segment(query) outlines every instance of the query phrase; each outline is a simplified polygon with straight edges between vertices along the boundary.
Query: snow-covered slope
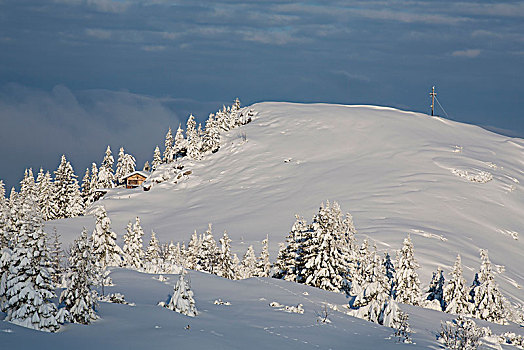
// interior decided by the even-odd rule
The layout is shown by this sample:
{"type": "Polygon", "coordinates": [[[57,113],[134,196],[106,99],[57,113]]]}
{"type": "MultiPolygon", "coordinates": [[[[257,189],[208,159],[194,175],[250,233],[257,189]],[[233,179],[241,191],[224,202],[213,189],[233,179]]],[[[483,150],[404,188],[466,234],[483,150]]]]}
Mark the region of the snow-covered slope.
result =
{"type": "MultiPolygon", "coordinates": [[[[505,268],[499,277],[504,293],[524,301],[524,186],[524,140],[502,136],[477,127],[430,116],[383,107],[330,105],[324,104],[259,103],[251,106],[259,113],[253,122],[230,133],[219,152],[197,162],[185,163],[185,170],[191,169],[193,173],[175,184],[168,181],[155,186],[148,193],[137,190],[118,190],[97,203],[106,206],[116,232],[122,235],[128,221],[139,215],[146,231],[154,230],[161,241],[188,241],[193,231],[203,232],[211,221],[216,237],[225,229],[232,239],[235,253],[243,253],[249,244],[257,244],[269,233],[272,258],[276,257],[278,245],[289,231],[297,212],[309,220],[325,199],[338,201],[343,210],[352,213],[360,238],[368,237],[377,242],[379,249],[395,250],[400,248],[403,238],[410,233],[414,243],[416,257],[422,265],[421,278],[426,284],[437,265],[450,269],[458,252],[462,255],[466,278],[471,279],[479,264],[479,248],[487,248],[493,263],[505,268]]],[[[68,242],[77,236],[82,226],[93,227],[93,218],[87,217],[53,223],[68,242]]]]}
{"type": "MultiPolygon", "coordinates": [[[[360,240],[366,237],[376,241],[379,250],[399,250],[405,235],[410,234],[415,246],[415,256],[422,266],[420,274],[423,285],[428,284],[432,271],[441,265],[448,274],[457,254],[461,253],[468,285],[480,263],[479,248],[487,248],[492,262],[498,266],[497,280],[504,294],[514,302],[523,303],[524,296],[524,140],[497,135],[478,127],[420,114],[382,107],[315,104],[259,103],[250,107],[259,113],[250,124],[232,131],[223,139],[220,151],[197,162],[183,161],[184,169],[193,171],[175,183],[171,180],[155,185],[147,192],[139,190],[114,190],[98,203],[105,206],[120,241],[127,222],[139,216],[147,235],[153,229],[160,241],[188,241],[193,231],[203,232],[211,221],[216,238],[226,229],[232,239],[233,251],[242,255],[250,243],[259,249],[261,240],[269,234],[272,260],[294,221],[294,214],[299,213],[309,220],[325,199],[338,201],[344,211],[349,211],[353,216],[360,240]]],[[[206,295],[204,309],[213,309],[206,304],[213,297],[247,298],[251,288],[258,293],[254,299],[240,301],[244,308],[266,295],[265,309],[270,298],[277,298],[280,289],[266,284],[287,285],[287,282],[270,280],[228,281],[212,276],[197,274],[194,285],[195,296],[206,295]],[[217,287],[223,294],[212,292],[217,287]],[[244,292],[232,292],[240,287],[244,292]],[[206,282],[199,286],[199,278],[206,282]]],[[[93,229],[93,217],[85,217],[50,222],[47,226],[56,226],[66,244],[79,235],[83,226],[93,229]]],[[[351,319],[332,324],[346,330],[348,344],[352,342],[352,333],[362,334],[361,324],[367,324],[366,330],[376,326],[351,319]]],[[[263,311],[242,309],[253,314],[253,318],[246,316],[244,323],[250,327],[268,327],[275,319],[265,324],[263,311]]],[[[167,325],[169,310],[156,310],[157,295],[166,296],[172,289],[156,292],[151,288],[150,300],[156,316],[167,325]]],[[[129,272],[120,272],[122,280],[114,277],[115,283],[140,285],[147,276],[129,272]]],[[[379,347],[390,332],[378,326],[372,333],[379,347]]],[[[344,296],[318,291],[319,298],[342,304],[344,296]]],[[[432,311],[414,312],[419,322],[434,322],[432,311]]],[[[102,320],[90,327],[102,327],[101,323],[110,322],[103,312],[117,306],[102,305],[102,320]]],[[[422,324],[418,328],[426,332],[419,345],[433,337],[429,326],[422,324]]],[[[230,315],[215,312],[213,324],[224,322],[230,315]]],[[[77,336],[88,336],[79,329],[83,327],[71,326],[77,336]]],[[[132,331],[131,326],[123,325],[120,331],[122,335],[132,331]]],[[[305,321],[301,320],[294,326],[304,326],[314,318],[310,317],[305,321]]],[[[214,345],[213,336],[206,333],[207,326],[202,325],[203,332],[214,345]]],[[[131,301],[135,299],[133,288],[127,288],[131,301]]],[[[295,293],[309,287],[291,286],[295,293]]],[[[243,328],[233,329],[231,334],[241,334],[243,328]]],[[[219,342],[226,348],[235,348],[232,344],[219,342]]],[[[321,349],[330,347],[329,342],[320,344],[321,349]]],[[[282,338],[281,348],[290,340],[282,338]]],[[[279,301],[299,303],[296,299],[279,301]]],[[[134,317],[151,317],[134,313],[134,317]]],[[[226,332],[223,327],[214,332],[226,332]]],[[[300,333],[308,336],[310,330],[300,333]]]]}

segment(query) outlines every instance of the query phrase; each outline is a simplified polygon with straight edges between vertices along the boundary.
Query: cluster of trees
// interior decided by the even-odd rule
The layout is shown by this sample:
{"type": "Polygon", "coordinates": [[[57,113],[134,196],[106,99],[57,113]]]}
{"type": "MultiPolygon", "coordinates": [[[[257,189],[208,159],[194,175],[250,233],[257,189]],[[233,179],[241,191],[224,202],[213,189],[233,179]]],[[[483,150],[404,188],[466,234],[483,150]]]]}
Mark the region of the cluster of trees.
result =
{"type": "Polygon", "coordinates": [[[201,124],[197,125],[193,115],[189,116],[186,124],[185,137],[184,132],[180,124],[174,137],[170,127],[165,138],[163,154],[157,144],[153,154],[153,159],[150,166],[148,161],[144,166],[144,171],[154,170],[163,163],[168,164],[182,157],[187,157],[194,160],[200,160],[205,153],[214,153],[219,150],[221,134],[239,126],[246,124],[250,122],[254,114],[252,110],[246,111],[242,111],[239,99],[237,98],[232,106],[225,106],[214,114],[210,114],[203,128],[201,124]]]}
{"type": "Polygon", "coordinates": [[[472,285],[468,288],[462,274],[462,269],[459,255],[451,274],[451,280],[446,284],[441,268],[435,273],[426,293],[422,292],[417,272],[419,265],[414,256],[413,244],[409,236],[405,238],[402,248],[396,253],[396,260],[392,261],[389,253],[379,254],[375,244],[371,246],[367,239],[357,246],[354,235],[356,231],[350,214],[343,215],[338,203],[328,203],[322,205],[310,224],[298,215],[285,244],[281,245],[275,266],[276,270],[274,277],[306,284],[328,290],[345,292],[350,298],[350,306],[354,311],[354,315],[381,324],[397,328],[401,324],[402,314],[397,304],[400,303],[430,307],[438,306],[439,310],[451,313],[469,315],[492,322],[505,323],[509,311],[507,302],[501,293],[495,281],[487,251],[481,250],[482,263],[472,285]]]}

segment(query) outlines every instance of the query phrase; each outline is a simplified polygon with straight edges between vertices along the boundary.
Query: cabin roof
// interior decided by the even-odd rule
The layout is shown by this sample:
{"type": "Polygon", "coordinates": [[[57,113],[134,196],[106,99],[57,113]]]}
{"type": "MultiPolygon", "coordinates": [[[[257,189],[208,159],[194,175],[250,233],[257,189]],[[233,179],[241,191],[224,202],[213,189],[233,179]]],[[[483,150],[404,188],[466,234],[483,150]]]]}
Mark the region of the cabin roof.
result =
{"type": "Polygon", "coordinates": [[[123,177],[124,180],[134,175],[140,175],[146,178],[150,175],[150,173],[145,171],[135,171],[131,173],[130,173],[123,177]]]}

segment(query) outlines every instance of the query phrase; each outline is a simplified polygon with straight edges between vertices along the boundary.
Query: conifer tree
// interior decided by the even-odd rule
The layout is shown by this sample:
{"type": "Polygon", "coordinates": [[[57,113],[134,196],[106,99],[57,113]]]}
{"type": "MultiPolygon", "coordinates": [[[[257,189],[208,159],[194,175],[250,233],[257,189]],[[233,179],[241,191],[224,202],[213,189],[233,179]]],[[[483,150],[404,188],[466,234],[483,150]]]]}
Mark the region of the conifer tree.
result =
{"type": "Polygon", "coordinates": [[[153,160],[151,164],[152,166],[152,170],[156,170],[158,166],[162,163],[162,158],[159,147],[157,146],[156,145],[153,156],[153,160]]]}
{"type": "Polygon", "coordinates": [[[119,266],[121,262],[121,249],[117,246],[116,241],[117,237],[116,233],[111,230],[111,221],[108,217],[105,209],[102,205],[96,208],[95,215],[96,221],[95,228],[92,234],[93,246],[93,253],[98,266],[104,269],[109,266],[119,266]]]}
{"type": "Polygon", "coordinates": [[[37,181],[38,205],[40,209],[41,214],[44,221],[51,220],[55,219],[58,211],[57,204],[54,200],[54,186],[52,182],[50,173],[48,171],[44,174],[42,168],[38,174],[37,181]]]}
{"type": "Polygon", "coordinates": [[[123,238],[124,238],[123,255],[124,253],[124,264],[129,267],[139,269],[143,267],[143,259],[144,255],[143,246],[143,238],[144,233],[140,223],[139,217],[136,217],[134,226],[130,221],[127,226],[126,233],[123,238]]]}
{"type": "Polygon", "coordinates": [[[196,160],[200,159],[201,139],[196,128],[196,123],[193,115],[191,114],[188,119],[187,124],[186,132],[187,144],[187,155],[192,159],[196,160]]]}
{"type": "Polygon", "coordinates": [[[5,320],[26,327],[49,332],[54,332],[58,330],[57,315],[57,307],[49,300],[56,296],[53,290],[50,274],[49,259],[49,253],[47,249],[46,236],[42,228],[42,220],[34,201],[28,196],[19,201],[20,205],[16,210],[17,220],[21,225],[10,258],[10,267],[5,280],[5,302],[3,306],[7,313],[5,320]]]}
{"type": "Polygon", "coordinates": [[[394,295],[393,294],[395,287],[395,269],[390,256],[388,252],[386,252],[384,258],[384,264],[386,276],[388,280],[389,286],[390,295],[394,295]]]}
{"type": "Polygon", "coordinates": [[[24,177],[20,184],[21,185],[20,190],[20,195],[23,197],[29,197],[29,198],[32,202],[37,203],[38,201],[37,191],[34,176],[31,168],[25,170],[24,177]]]}
{"type": "Polygon", "coordinates": [[[220,252],[218,248],[214,237],[212,231],[212,226],[209,222],[208,228],[204,234],[197,253],[197,264],[196,268],[201,271],[210,272],[208,273],[218,274],[220,270],[219,264],[220,256],[220,252]]]}
{"type": "Polygon", "coordinates": [[[110,189],[115,187],[115,183],[117,180],[115,177],[113,167],[114,163],[114,159],[109,145],[108,144],[103,161],[98,170],[98,188],[110,189]]]}
{"type": "Polygon", "coordinates": [[[429,285],[429,288],[427,292],[426,300],[430,301],[437,300],[442,310],[444,307],[444,297],[443,299],[445,281],[442,270],[439,265],[436,272],[433,273],[432,279],[429,285]]]}
{"type": "Polygon", "coordinates": [[[175,156],[174,155],[174,151],[173,146],[174,140],[170,126],[169,129],[166,135],[165,140],[165,147],[163,157],[163,162],[165,163],[169,163],[173,162],[175,156]]]}
{"type": "Polygon", "coordinates": [[[329,202],[326,202],[326,206],[322,205],[314,218],[311,226],[312,234],[311,238],[306,238],[306,243],[304,248],[305,254],[305,264],[302,272],[305,277],[305,284],[331,291],[340,291],[347,276],[351,259],[349,255],[347,241],[345,234],[348,230],[344,223],[338,204],[331,206],[329,202]]]}
{"type": "Polygon", "coordinates": [[[190,241],[189,241],[186,253],[186,260],[185,258],[187,268],[192,269],[196,269],[198,265],[201,248],[201,242],[198,237],[196,230],[191,237],[190,241]]]}
{"type": "Polygon", "coordinates": [[[66,278],[67,288],[60,294],[60,302],[64,304],[70,315],[72,322],[83,324],[88,324],[98,318],[95,311],[97,304],[97,295],[93,288],[96,283],[98,276],[95,256],[92,254],[92,243],[88,236],[87,231],[84,227],[82,234],[74,242],[70,252],[69,261],[70,268],[66,278]]]}
{"type": "Polygon", "coordinates": [[[168,246],[166,259],[166,262],[173,266],[182,266],[182,255],[179,241],[176,245],[171,241],[168,246]]]}
{"type": "Polygon", "coordinates": [[[217,122],[213,114],[210,114],[206,122],[205,129],[205,133],[202,140],[202,148],[203,152],[211,151],[213,153],[217,152],[220,146],[220,130],[217,124],[217,122]]]}
{"type": "Polygon", "coordinates": [[[96,163],[92,162],[91,172],[90,183],[89,190],[90,188],[89,194],[89,198],[88,203],[92,203],[99,199],[96,190],[101,188],[100,187],[98,180],[98,169],[96,163]]]}
{"type": "Polygon", "coordinates": [[[286,238],[286,245],[280,248],[276,263],[277,271],[273,277],[302,283],[304,282],[301,273],[304,267],[304,244],[305,239],[308,235],[309,227],[304,219],[298,215],[295,215],[296,220],[289,234],[286,238]]]}
{"type": "Polygon", "coordinates": [[[120,147],[117,162],[115,174],[116,183],[121,184],[123,180],[122,179],[126,174],[125,175],[124,164],[125,153],[123,147],[120,147]]]}
{"type": "Polygon", "coordinates": [[[60,164],[55,172],[54,189],[54,199],[57,209],[57,218],[65,218],[83,215],[84,211],[83,202],[80,193],[78,183],[71,164],[66,160],[65,155],[62,155],[60,164]]]}
{"type": "Polygon", "coordinates": [[[269,257],[268,236],[268,234],[265,239],[262,242],[262,251],[257,263],[257,276],[262,277],[269,277],[271,269],[271,265],[269,257]]]}
{"type": "Polygon", "coordinates": [[[416,270],[420,267],[414,257],[413,244],[409,235],[404,241],[403,246],[397,255],[396,278],[396,291],[395,295],[398,302],[414,305],[419,305],[421,292],[420,291],[420,282],[416,270]]]}
{"type": "Polygon", "coordinates": [[[61,282],[63,270],[62,267],[62,258],[64,258],[64,253],[61,247],[61,243],[59,239],[60,236],[57,231],[56,227],[54,227],[50,239],[49,243],[50,245],[49,249],[50,255],[50,266],[52,267],[51,278],[55,286],[58,286],[61,282]]]}
{"type": "Polygon", "coordinates": [[[146,162],[145,162],[143,167],[143,171],[148,172],[152,171],[151,170],[151,167],[149,163],[150,162],[146,160],[146,162]]]}
{"type": "Polygon", "coordinates": [[[255,274],[257,269],[257,259],[252,245],[250,245],[244,255],[240,265],[239,277],[242,279],[252,278],[255,274]]]}
{"type": "Polygon", "coordinates": [[[90,202],[91,192],[91,177],[89,168],[86,168],[86,169],[81,185],[81,196],[84,204],[84,208],[91,204],[90,202]]]}
{"type": "Polygon", "coordinates": [[[161,267],[161,251],[160,247],[159,242],[154,231],[152,231],[151,234],[151,238],[148,245],[145,255],[146,264],[147,263],[148,263],[151,269],[154,270],[161,267]]]}
{"type": "Polygon", "coordinates": [[[187,144],[184,136],[184,132],[179,123],[179,126],[176,133],[174,141],[173,150],[175,160],[185,155],[187,150],[187,144]]]}
{"type": "Polygon", "coordinates": [[[475,317],[492,322],[502,324],[506,324],[506,305],[507,303],[504,297],[500,291],[498,285],[495,281],[487,250],[481,249],[480,252],[482,262],[478,276],[478,285],[474,287],[473,300],[472,298],[473,304],[472,310],[475,317]]]}
{"type": "Polygon", "coordinates": [[[226,231],[223,236],[220,240],[221,248],[219,258],[218,275],[230,279],[236,279],[235,265],[232,259],[231,250],[231,240],[228,236],[226,231]]]}
{"type": "Polygon", "coordinates": [[[470,305],[468,301],[468,297],[466,287],[466,282],[463,275],[461,260],[460,254],[457,257],[451,273],[451,277],[444,289],[443,298],[443,303],[445,312],[456,314],[469,314],[470,305]]]}
{"type": "Polygon", "coordinates": [[[193,296],[193,292],[190,285],[187,272],[184,269],[181,274],[179,279],[174,287],[174,291],[169,303],[165,306],[172,310],[180,313],[187,316],[193,317],[198,315],[193,296]]]}

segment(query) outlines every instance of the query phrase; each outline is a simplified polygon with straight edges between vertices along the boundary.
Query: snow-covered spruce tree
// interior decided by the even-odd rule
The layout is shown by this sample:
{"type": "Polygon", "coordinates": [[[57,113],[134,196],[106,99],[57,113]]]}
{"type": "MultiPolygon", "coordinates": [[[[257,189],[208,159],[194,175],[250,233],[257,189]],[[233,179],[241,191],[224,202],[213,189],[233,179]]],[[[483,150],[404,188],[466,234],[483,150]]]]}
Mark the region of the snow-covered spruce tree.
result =
{"type": "Polygon", "coordinates": [[[91,177],[89,168],[86,168],[86,169],[81,185],[81,196],[84,204],[84,208],[91,204],[90,202],[91,192],[91,177]]]}
{"type": "Polygon", "coordinates": [[[396,329],[394,336],[397,337],[399,342],[408,343],[408,344],[412,343],[411,332],[410,326],[408,322],[409,318],[408,314],[401,311],[400,310],[399,319],[399,325],[396,329]]]}
{"type": "Polygon", "coordinates": [[[95,257],[95,260],[99,266],[103,269],[109,266],[119,266],[121,262],[121,258],[122,250],[116,245],[117,234],[111,230],[111,221],[108,217],[105,208],[102,206],[98,206],[95,211],[95,217],[96,219],[95,228],[92,234],[93,246],[93,253],[95,257]]]}
{"type": "Polygon", "coordinates": [[[38,198],[36,185],[33,173],[31,168],[25,170],[24,177],[22,181],[20,183],[20,195],[23,197],[29,197],[30,201],[35,202],[33,203],[38,204],[38,198]]]}
{"type": "Polygon", "coordinates": [[[110,146],[108,146],[106,150],[105,155],[97,171],[97,189],[109,189],[114,187],[115,183],[115,178],[113,169],[114,159],[111,152],[110,146]]]}
{"type": "Polygon", "coordinates": [[[69,313],[71,321],[75,323],[88,324],[97,318],[95,310],[97,303],[97,294],[93,289],[93,285],[95,285],[98,277],[96,262],[95,257],[92,252],[92,243],[88,236],[87,231],[85,227],[79,238],[75,240],[71,248],[69,259],[70,270],[68,272],[66,278],[67,288],[60,294],[60,302],[64,304],[69,313]]]}
{"type": "Polygon", "coordinates": [[[155,272],[161,270],[162,265],[161,252],[160,245],[158,240],[154,231],[151,231],[151,238],[147,247],[145,255],[146,269],[147,267],[148,271],[155,272]]]}
{"type": "Polygon", "coordinates": [[[115,183],[116,181],[113,168],[114,163],[114,159],[109,145],[108,144],[103,161],[98,170],[98,188],[110,189],[115,187],[115,183]]]}
{"type": "Polygon", "coordinates": [[[44,221],[51,220],[55,219],[57,214],[58,209],[57,204],[54,200],[54,186],[52,182],[50,173],[48,171],[44,174],[42,168],[38,174],[37,181],[37,185],[38,201],[41,214],[44,221]]]}
{"type": "Polygon", "coordinates": [[[221,246],[218,264],[218,275],[225,278],[231,279],[235,279],[237,278],[235,269],[235,265],[232,259],[231,250],[231,239],[228,237],[227,232],[224,232],[223,236],[220,240],[221,246]]]}
{"type": "Polygon", "coordinates": [[[49,242],[48,240],[49,245],[50,265],[52,268],[50,275],[53,283],[56,287],[61,283],[63,271],[62,264],[62,258],[65,258],[64,252],[61,247],[60,236],[57,231],[56,227],[54,227],[49,242]]]}
{"type": "Polygon", "coordinates": [[[220,146],[220,129],[214,116],[214,114],[210,114],[206,122],[205,129],[205,133],[202,140],[202,151],[207,152],[209,151],[213,153],[217,152],[220,146]]]}
{"type": "MultiPolygon", "coordinates": [[[[393,308],[390,294],[389,285],[389,281],[386,276],[386,272],[384,264],[380,256],[377,252],[376,245],[373,246],[373,250],[369,252],[366,244],[365,248],[367,256],[366,257],[367,264],[362,266],[359,270],[360,276],[358,276],[359,283],[352,284],[352,293],[356,292],[353,299],[350,303],[350,307],[355,310],[353,315],[376,323],[383,324],[386,313],[385,312],[387,307],[393,308]]],[[[395,320],[397,315],[391,313],[391,309],[388,316],[391,322],[395,320]]],[[[357,276],[353,274],[352,277],[354,281],[357,276]]]]}
{"type": "Polygon", "coordinates": [[[88,203],[90,204],[94,202],[99,199],[96,190],[100,188],[100,186],[98,180],[98,169],[96,163],[92,163],[91,172],[89,191],[88,198],[88,203]]]}
{"type": "Polygon", "coordinates": [[[171,241],[168,246],[167,252],[165,260],[166,263],[172,266],[178,266],[178,267],[182,266],[182,255],[179,241],[176,245],[171,241]]]}
{"type": "Polygon", "coordinates": [[[395,282],[395,269],[393,264],[391,260],[390,254],[387,252],[385,252],[384,257],[384,264],[386,276],[387,277],[390,288],[389,293],[391,294],[390,295],[394,296],[395,282]]]}
{"type": "Polygon", "coordinates": [[[276,263],[277,271],[273,277],[276,278],[303,283],[304,281],[300,272],[304,269],[304,243],[306,239],[310,234],[310,227],[304,219],[298,215],[295,215],[296,220],[292,227],[290,232],[286,238],[286,244],[280,248],[276,263]]]}
{"type": "Polygon", "coordinates": [[[194,231],[188,244],[187,250],[185,256],[186,267],[190,269],[197,269],[201,252],[201,246],[202,242],[199,238],[196,231],[194,231]]]}
{"type": "Polygon", "coordinates": [[[57,218],[65,218],[83,215],[84,211],[84,204],[82,200],[76,176],[70,163],[66,160],[65,155],[62,155],[60,164],[55,172],[54,187],[54,198],[57,208],[57,218]]]}
{"type": "Polygon", "coordinates": [[[42,228],[42,220],[34,201],[27,197],[20,200],[20,206],[17,211],[17,220],[21,224],[10,258],[10,267],[5,280],[5,302],[3,306],[7,313],[5,320],[25,327],[48,332],[56,332],[59,328],[57,321],[57,307],[49,300],[56,296],[53,290],[50,274],[50,264],[46,241],[46,236],[42,228]]]}
{"type": "Polygon", "coordinates": [[[257,259],[252,245],[250,245],[244,255],[239,268],[239,279],[245,279],[253,277],[255,275],[257,266],[257,259]]]}
{"type": "Polygon", "coordinates": [[[150,172],[151,171],[151,167],[149,163],[150,162],[146,160],[145,162],[142,170],[146,172],[150,172]]]}
{"type": "Polygon", "coordinates": [[[304,243],[304,267],[300,273],[305,277],[305,284],[331,291],[341,291],[344,282],[348,276],[349,266],[351,259],[345,234],[348,230],[343,219],[338,204],[331,206],[327,201],[326,206],[322,205],[315,216],[311,225],[311,237],[306,238],[304,243]]]}
{"type": "Polygon", "coordinates": [[[270,275],[271,269],[271,265],[269,257],[268,236],[268,234],[265,239],[262,242],[262,248],[260,256],[257,263],[256,275],[260,277],[269,277],[270,275]]]}
{"type": "MultiPolygon", "coordinates": [[[[220,256],[220,252],[218,248],[212,232],[212,225],[208,223],[208,228],[204,234],[198,249],[193,251],[196,253],[197,262],[196,269],[201,271],[208,272],[214,274],[219,274],[220,269],[219,264],[220,256]]],[[[190,242],[192,250],[195,248],[192,244],[196,242],[190,242]]]]}
{"type": "Polygon", "coordinates": [[[420,286],[420,282],[416,271],[419,267],[419,265],[415,259],[413,245],[413,244],[409,235],[404,241],[403,246],[397,255],[396,276],[395,275],[396,283],[396,291],[395,295],[398,302],[414,305],[419,305],[421,293],[420,286]]]}
{"type": "Polygon", "coordinates": [[[426,297],[426,301],[434,301],[438,302],[439,310],[444,310],[445,308],[443,295],[444,293],[444,287],[445,281],[442,270],[439,265],[436,272],[433,272],[432,280],[430,282],[426,297]]]}
{"type": "Polygon", "coordinates": [[[443,298],[443,303],[445,312],[461,315],[465,314],[469,314],[471,305],[468,301],[468,294],[466,286],[466,282],[463,275],[461,260],[460,254],[457,258],[455,262],[451,273],[451,277],[444,289],[443,298]]]}
{"type": "Polygon", "coordinates": [[[129,222],[126,229],[126,233],[123,238],[125,243],[124,244],[123,249],[124,265],[131,268],[140,269],[143,267],[143,259],[144,255],[143,244],[143,238],[144,232],[141,226],[139,217],[136,217],[135,224],[129,222]]]}
{"type": "Polygon", "coordinates": [[[184,132],[179,123],[179,126],[176,133],[174,141],[173,150],[175,160],[186,155],[187,149],[187,144],[184,136],[184,132]]]}
{"type": "Polygon", "coordinates": [[[136,161],[134,157],[130,154],[126,154],[122,146],[119,151],[119,155],[115,175],[116,181],[120,184],[124,184],[124,177],[131,173],[135,171],[136,161]]]}
{"type": "Polygon", "coordinates": [[[500,291],[498,285],[495,281],[487,250],[481,248],[480,253],[482,262],[478,276],[478,285],[474,287],[473,294],[473,304],[472,311],[474,316],[481,319],[500,324],[507,324],[506,317],[507,312],[506,307],[507,303],[504,297],[500,291]]]}
{"type": "Polygon", "coordinates": [[[193,296],[193,292],[191,289],[187,271],[183,270],[181,274],[179,279],[174,287],[174,291],[172,296],[169,302],[165,307],[167,308],[180,313],[187,316],[193,317],[198,315],[193,296]]]}
{"type": "Polygon", "coordinates": [[[158,145],[157,145],[154,151],[153,158],[151,165],[152,166],[152,170],[156,170],[159,165],[162,164],[162,156],[159,148],[158,145]]]}
{"type": "Polygon", "coordinates": [[[354,252],[353,256],[353,260],[349,266],[350,270],[351,278],[351,288],[350,295],[358,295],[362,292],[362,288],[367,284],[374,281],[368,278],[367,272],[367,268],[372,262],[372,257],[371,252],[369,248],[369,243],[367,239],[364,239],[358,251],[354,252]]]}
{"type": "Polygon", "coordinates": [[[174,144],[174,140],[170,126],[169,129],[166,135],[165,140],[165,145],[163,157],[163,162],[165,163],[169,163],[173,162],[174,158],[174,150],[173,146],[174,144]]]}
{"type": "Polygon", "coordinates": [[[196,123],[193,115],[191,114],[187,121],[186,135],[187,141],[187,155],[192,159],[197,160],[201,158],[201,151],[200,153],[201,145],[201,139],[196,128],[196,123]]]}

